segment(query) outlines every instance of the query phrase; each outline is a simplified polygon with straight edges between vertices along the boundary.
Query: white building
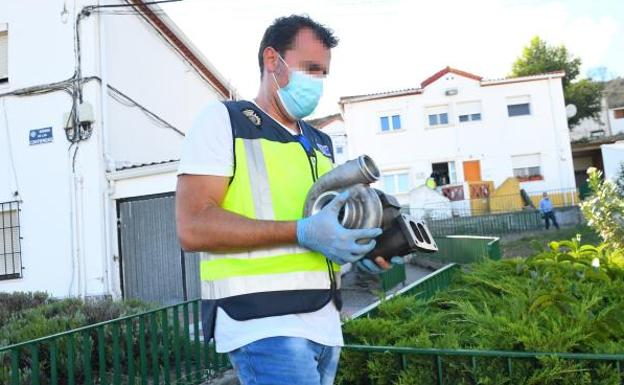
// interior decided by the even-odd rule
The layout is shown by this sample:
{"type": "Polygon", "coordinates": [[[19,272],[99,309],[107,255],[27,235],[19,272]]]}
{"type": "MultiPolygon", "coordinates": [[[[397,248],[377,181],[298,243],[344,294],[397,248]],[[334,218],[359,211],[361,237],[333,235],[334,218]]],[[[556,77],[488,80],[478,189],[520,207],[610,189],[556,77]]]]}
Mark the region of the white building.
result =
{"type": "MultiPolygon", "coordinates": [[[[363,95],[342,97],[340,101],[349,143],[349,158],[365,153],[373,158],[382,171],[382,188],[397,195],[403,204],[407,204],[409,190],[425,183],[426,178],[434,172],[439,184],[463,184],[467,182],[490,181],[498,188],[509,177],[519,177],[521,187],[530,193],[559,189],[575,189],[575,183],[561,79],[565,73],[557,72],[532,76],[494,80],[486,80],[473,74],[447,67],[427,79],[417,88],[363,95]]],[[[470,191],[465,189],[465,199],[469,199],[470,191]]]]}
{"type": "MultiPolygon", "coordinates": [[[[140,291],[155,283],[173,281],[185,271],[180,266],[181,253],[176,245],[172,206],[148,219],[140,216],[139,203],[166,198],[170,207],[176,182],[175,171],[179,144],[199,109],[210,100],[231,98],[233,90],[160,9],[137,0],[105,2],[106,6],[93,5],[93,1],[73,1],[55,0],[32,2],[9,0],[0,2],[0,203],[0,291],[47,291],[56,296],[140,296],[140,291]],[[173,278],[158,275],[175,271],[173,278]],[[162,255],[149,260],[149,253],[162,255]],[[81,128],[75,136],[74,123],[81,128]]],[[[179,293],[169,297],[142,295],[156,301],[173,301],[179,293]]]]}
{"type": "Polygon", "coordinates": [[[601,151],[604,167],[604,177],[613,181],[617,181],[624,169],[624,141],[619,141],[614,143],[601,145],[601,151]]]}
{"type": "Polygon", "coordinates": [[[572,128],[570,136],[572,140],[577,140],[585,138],[607,137],[624,134],[624,78],[617,78],[605,83],[605,87],[601,101],[601,110],[597,119],[584,119],[580,121],[578,125],[572,128]]]}
{"type": "Polygon", "coordinates": [[[336,166],[349,160],[348,147],[348,141],[344,121],[340,114],[334,114],[324,117],[307,121],[312,125],[330,136],[332,141],[334,152],[334,159],[336,166]]]}

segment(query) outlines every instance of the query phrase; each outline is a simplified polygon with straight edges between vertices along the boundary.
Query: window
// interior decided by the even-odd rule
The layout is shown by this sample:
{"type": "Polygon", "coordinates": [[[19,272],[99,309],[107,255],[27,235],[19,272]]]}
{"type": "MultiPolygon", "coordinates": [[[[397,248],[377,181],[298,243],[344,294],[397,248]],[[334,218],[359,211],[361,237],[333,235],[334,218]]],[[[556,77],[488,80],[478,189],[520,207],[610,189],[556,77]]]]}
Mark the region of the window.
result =
{"type": "Polygon", "coordinates": [[[389,116],[384,116],[380,117],[380,121],[381,131],[383,132],[387,132],[393,130],[397,130],[401,129],[401,120],[400,115],[393,115],[389,116]]]}
{"type": "Polygon", "coordinates": [[[543,177],[541,173],[541,163],[540,154],[530,154],[524,155],[512,156],[513,176],[517,178],[521,181],[528,181],[543,180],[543,177]]]}
{"type": "Polygon", "coordinates": [[[431,127],[440,126],[449,124],[449,116],[448,105],[443,106],[431,107],[426,108],[426,115],[428,120],[428,126],[431,127]]]}
{"type": "Polygon", "coordinates": [[[450,162],[432,163],[432,173],[431,177],[435,180],[437,186],[443,186],[448,184],[452,184],[457,183],[455,161],[450,162]]]}
{"type": "Polygon", "coordinates": [[[507,98],[507,104],[508,116],[511,117],[517,116],[530,115],[530,98],[527,96],[523,96],[519,97],[515,97],[507,98]]]}
{"type": "Polygon", "coordinates": [[[481,121],[481,105],[480,101],[475,101],[473,102],[467,102],[457,103],[456,107],[457,109],[457,113],[459,122],[462,123],[473,121],[481,121]]]}
{"type": "Polygon", "coordinates": [[[432,114],[428,116],[429,120],[429,126],[442,125],[444,125],[448,124],[448,113],[442,113],[440,114],[432,114]]]}
{"type": "Polygon", "coordinates": [[[8,82],[8,32],[5,24],[0,23],[0,83],[8,82]]]}
{"type": "Polygon", "coordinates": [[[527,102],[522,104],[510,105],[507,106],[508,112],[508,116],[511,117],[516,116],[529,115],[530,113],[530,106],[527,102]]]}
{"type": "Polygon", "coordinates": [[[409,192],[409,176],[407,172],[402,172],[404,173],[387,174],[383,176],[383,188],[386,193],[391,194],[396,194],[405,193],[409,192]]]}
{"type": "Polygon", "coordinates": [[[481,120],[481,114],[479,113],[475,113],[473,114],[469,114],[459,115],[459,120],[460,122],[479,121],[481,120]]]}
{"type": "Polygon", "coordinates": [[[622,109],[618,109],[614,110],[614,119],[624,119],[624,108],[620,108],[622,109]]]}
{"type": "Polygon", "coordinates": [[[590,132],[590,137],[600,137],[605,136],[605,131],[601,129],[599,130],[594,130],[590,132]]]}
{"type": "Polygon", "coordinates": [[[17,278],[21,277],[21,272],[22,268],[21,261],[20,235],[19,212],[19,202],[6,202],[0,204],[0,280],[17,278]]]}
{"type": "Polygon", "coordinates": [[[343,146],[336,146],[336,154],[343,154],[344,150],[343,146]]]}

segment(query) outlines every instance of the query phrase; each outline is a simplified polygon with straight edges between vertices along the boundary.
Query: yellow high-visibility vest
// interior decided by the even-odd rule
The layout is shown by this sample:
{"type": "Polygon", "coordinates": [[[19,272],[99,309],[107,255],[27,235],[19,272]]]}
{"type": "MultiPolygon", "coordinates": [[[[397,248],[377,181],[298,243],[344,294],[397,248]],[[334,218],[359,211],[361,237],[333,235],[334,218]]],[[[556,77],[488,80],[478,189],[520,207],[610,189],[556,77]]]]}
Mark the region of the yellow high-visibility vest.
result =
{"type": "MultiPolygon", "coordinates": [[[[235,171],[222,205],[224,209],[250,218],[262,220],[289,221],[301,219],[307,192],[318,177],[331,170],[332,166],[331,138],[301,121],[300,126],[309,146],[307,150],[299,137],[294,136],[253,104],[245,101],[224,102],[228,110],[233,131],[235,171]]],[[[294,314],[318,310],[330,301],[338,289],[339,267],[326,259],[322,254],[294,245],[218,253],[201,252],[200,271],[202,299],[213,300],[233,318],[240,320],[287,314],[294,314]]]]}

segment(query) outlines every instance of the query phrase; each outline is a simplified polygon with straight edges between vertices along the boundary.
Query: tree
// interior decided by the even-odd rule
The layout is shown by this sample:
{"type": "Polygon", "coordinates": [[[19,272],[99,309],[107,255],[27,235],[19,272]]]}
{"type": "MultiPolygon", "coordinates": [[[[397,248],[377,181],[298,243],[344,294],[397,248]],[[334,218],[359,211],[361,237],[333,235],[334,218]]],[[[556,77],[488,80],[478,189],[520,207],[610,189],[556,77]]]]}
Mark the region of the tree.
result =
{"type": "Polygon", "coordinates": [[[579,123],[582,118],[598,118],[601,108],[601,98],[604,87],[602,83],[595,82],[589,79],[582,79],[576,82],[571,83],[564,90],[564,95],[566,100],[566,104],[574,104],[577,108],[577,113],[574,117],[568,118],[569,127],[573,127],[579,123]]]}
{"type": "Polygon", "coordinates": [[[522,53],[512,65],[512,76],[525,76],[556,71],[566,71],[562,82],[566,104],[574,104],[577,108],[577,114],[567,120],[570,128],[574,126],[584,118],[598,118],[601,107],[601,100],[603,87],[602,83],[595,82],[590,79],[584,79],[574,82],[580,73],[581,59],[570,54],[564,45],[554,46],[548,44],[537,35],[530,41],[529,45],[525,46],[522,53]]]}
{"type": "Polygon", "coordinates": [[[624,197],[624,161],[623,161],[621,162],[620,162],[618,174],[615,182],[621,195],[624,197]]]}
{"type": "Polygon", "coordinates": [[[619,194],[617,184],[610,180],[603,180],[602,176],[602,172],[591,166],[587,171],[588,177],[588,183],[592,191],[592,195],[582,202],[580,206],[582,213],[587,220],[589,226],[597,232],[608,246],[616,249],[624,247],[624,196],[619,194]]]}

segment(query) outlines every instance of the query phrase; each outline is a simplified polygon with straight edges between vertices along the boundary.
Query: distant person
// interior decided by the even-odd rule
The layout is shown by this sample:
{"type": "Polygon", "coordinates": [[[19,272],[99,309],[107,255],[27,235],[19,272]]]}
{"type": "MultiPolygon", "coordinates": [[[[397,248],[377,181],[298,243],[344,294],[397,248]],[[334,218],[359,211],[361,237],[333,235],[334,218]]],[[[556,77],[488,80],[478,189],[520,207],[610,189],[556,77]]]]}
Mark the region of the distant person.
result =
{"type": "Polygon", "coordinates": [[[436,179],[437,174],[434,172],[432,172],[429,178],[427,178],[426,182],[426,186],[433,190],[435,190],[437,186],[436,179]]]}
{"type": "Polygon", "coordinates": [[[548,230],[550,227],[550,221],[552,220],[553,224],[558,231],[559,226],[554,213],[553,209],[553,205],[549,198],[547,193],[544,191],[542,200],[540,202],[539,206],[542,217],[545,221],[545,228],[548,230]]]}

